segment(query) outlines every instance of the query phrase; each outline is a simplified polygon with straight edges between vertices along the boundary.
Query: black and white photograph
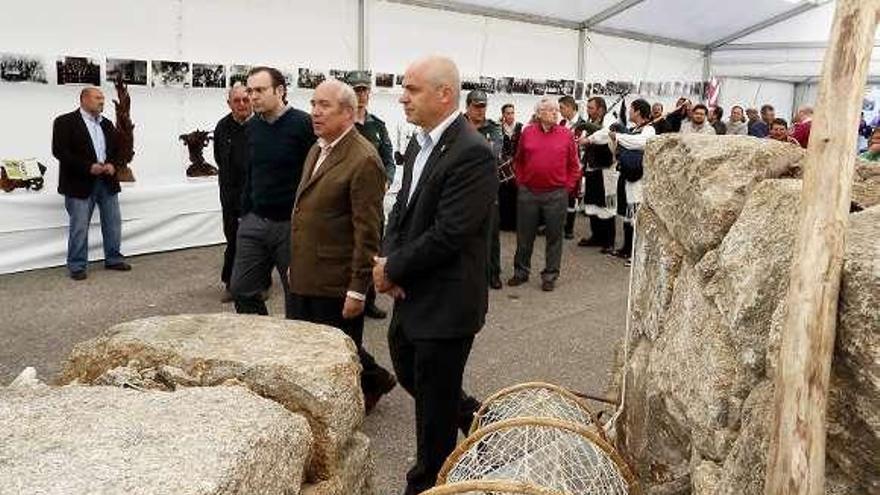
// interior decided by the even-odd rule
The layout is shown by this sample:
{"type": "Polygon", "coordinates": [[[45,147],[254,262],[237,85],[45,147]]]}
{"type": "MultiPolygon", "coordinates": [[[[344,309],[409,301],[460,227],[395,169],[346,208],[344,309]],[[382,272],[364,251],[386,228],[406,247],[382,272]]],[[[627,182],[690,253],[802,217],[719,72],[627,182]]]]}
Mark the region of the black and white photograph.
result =
{"type": "Polygon", "coordinates": [[[462,91],[470,91],[480,89],[480,80],[478,77],[468,76],[461,78],[461,87],[462,91]]]}
{"type": "Polygon", "coordinates": [[[158,87],[181,88],[187,88],[191,86],[191,72],[189,62],[167,61],[160,61],[154,60],[152,63],[152,87],[158,87]]]}
{"type": "Polygon", "coordinates": [[[231,65],[229,69],[229,87],[235,86],[235,83],[239,82],[243,85],[246,85],[247,81],[247,75],[251,69],[251,65],[242,65],[231,65]]]}
{"type": "Polygon", "coordinates": [[[330,78],[335,79],[342,81],[345,81],[349,71],[338,69],[330,69],[328,74],[330,78]]]}
{"type": "Polygon", "coordinates": [[[548,79],[545,84],[545,95],[561,95],[561,81],[558,80],[548,79]]]}
{"type": "Polygon", "coordinates": [[[575,80],[561,80],[561,94],[571,96],[573,96],[575,91],[575,80]]]}
{"type": "Polygon", "coordinates": [[[478,89],[480,89],[487,93],[495,93],[495,78],[491,77],[481,76],[479,79],[479,84],[478,89]]]}
{"type": "Polygon", "coordinates": [[[390,88],[394,86],[394,74],[388,73],[377,73],[375,77],[375,86],[383,88],[390,88]]]}
{"type": "Polygon", "coordinates": [[[525,78],[514,78],[511,84],[511,92],[518,94],[531,94],[532,84],[531,79],[525,78]]]}
{"type": "Polygon", "coordinates": [[[497,93],[510,93],[511,91],[514,78],[512,77],[500,77],[496,79],[496,83],[495,88],[497,93]]]}
{"type": "Polygon", "coordinates": [[[192,88],[226,88],[226,75],[225,66],[221,64],[212,64],[192,63],[192,88]]]}
{"type": "Polygon", "coordinates": [[[147,60],[120,59],[108,58],[106,61],[105,80],[109,83],[113,83],[121,76],[122,82],[128,85],[133,85],[146,86],[148,81],[147,70],[147,60]]]}
{"type": "Polygon", "coordinates": [[[59,57],[56,62],[57,85],[86,85],[99,86],[101,70],[99,60],[83,57],[69,57],[59,57]]]}
{"type": "Polygon", "coordinates": [[[34,56],[14,54],[0,54],[0,81],[7,82],[31,82],[47,84],[46,65],[42,59],[34,56]]]}
{"type": "Polygon", "coordinates": [[[327,78],[323,72],[317,70],[305,68],[299,68],[298,71],[297,87],[305,89],[314,89],[323,82],[327,78]]]}
{"type": "Polygon", "coordinates": [[[585,83],[582,81],[577,81],[575,85],[574,95],[573,95],[575,99],[579,101],[584,98],[585,83]]]}
{"type": "Polygon", "coordinates": [[[532,95],[542,95],[546,94],[547,80],[532,80],[532,95]]]}
{"type": "Polygon", "coordinates": [[[402,74],[397,74],[395,77],[395,86],[403,86],[404,75],[402,74]]]}
{"type": "Polygon", "coordinates": [[[592,96],[606,96],[610,94],[604,84],[600,82],[594,82],[589,84],[589,94],[592,96]]]}

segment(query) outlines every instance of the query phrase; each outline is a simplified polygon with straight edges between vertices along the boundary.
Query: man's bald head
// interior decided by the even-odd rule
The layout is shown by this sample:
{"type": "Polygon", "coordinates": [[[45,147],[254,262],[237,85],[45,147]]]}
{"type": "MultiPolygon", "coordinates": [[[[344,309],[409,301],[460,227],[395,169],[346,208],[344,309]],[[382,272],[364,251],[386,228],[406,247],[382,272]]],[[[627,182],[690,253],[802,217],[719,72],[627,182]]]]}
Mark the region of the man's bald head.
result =
{"type": "Polygon", "coordinates": [[[96,87],[85,87],[80,94],[80,106],[84,111],[97,117],[99,115],[103,112],[104,104],[104,96],[102,91],[96,87]]]}
{"type": "Polygon", "coordinates": [[[406,70],[403,83],[404,93],[399,100],[403,105],[408,122],[418,125],[427,130],[433,129],[452,113],[458,110],[460,95],[460,76],[456,64],[448,57],[433,55],[414,61],[406,70]]]}

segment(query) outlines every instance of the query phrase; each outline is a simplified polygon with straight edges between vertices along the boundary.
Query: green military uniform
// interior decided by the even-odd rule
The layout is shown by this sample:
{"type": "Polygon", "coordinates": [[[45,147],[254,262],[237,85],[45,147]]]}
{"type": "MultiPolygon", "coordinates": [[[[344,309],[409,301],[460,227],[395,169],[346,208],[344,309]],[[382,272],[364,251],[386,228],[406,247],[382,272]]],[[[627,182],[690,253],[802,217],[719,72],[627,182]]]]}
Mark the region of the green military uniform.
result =
{"type": "Polygon", "coordinates": [[[360,134],[369,140],[375,147],[383,163],[386,174],[386,182],[390,185],[393,181],[395,173],[396,167],[393,157],[393,147],[385,123],[372,113],[367,112],[363,123],[357,122],[355,125],[360,134]]]}

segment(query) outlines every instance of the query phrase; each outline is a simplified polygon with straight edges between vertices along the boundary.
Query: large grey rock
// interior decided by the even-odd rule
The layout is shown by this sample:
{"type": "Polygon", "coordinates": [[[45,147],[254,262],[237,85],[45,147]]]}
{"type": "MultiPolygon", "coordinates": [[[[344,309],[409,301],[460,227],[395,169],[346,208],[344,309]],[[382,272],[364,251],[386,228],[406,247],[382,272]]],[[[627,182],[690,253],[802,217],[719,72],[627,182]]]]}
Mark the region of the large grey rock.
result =
{"type": "Polygon", "coordinates": [[[364,409],[359,380],[360,366],[353,342],[338,329],[303,322],[256,316],[216,314],[156,317],[133,321],[112,327],[105,335],[77,345],[69,356],[59,379],[60,383],[112,383],[116,380],[135,380],[129,370],[137,370],[143,378],[141,384],[162,383],[167,386],[186,385],[214,386],[233,380],[307,418],[312,428],[314,443],[307,475],[308,480],[330,479],[338,470],[343,448],[362,422],[364,409]]]}
{"type": "Polygon", "coordinates": [[[311,438],[307,420],[240,387],[199,388],[170,393],[153,391],[143,392],[110,387],[71,387],[0,390],[0,494],[116,495],[259,494],[296,495],[299,491],[311,438]]]}
{"type": "Polygon", "coordinates": [[[707,251],[716,248],[739,214],[751,189],[760,181],[802,161],[805,154],[801,148],[781,143],[740,136],[713,136],[669,134],[648,143],[645,156],[645,203],[651,207],[675,240],[682,244],[691,260],[699,260],[707,251]]]}
{"type": "Polygon", "coordinates": [[[370,450],[370,439],[361,433],[356,433],[346,446],[343,452],[343,458],[340,469],[331,479],[312,484],[307,484],[302,487],[301,495],[372,495],[371,491],[373,471],[373,462],[370,450]]]}
{"type": "MultiPolygon", "coordinates": [[[[772,423],[773,385],[788,302],[788,290],[800,196],[799,149],[746,138],[671,137],[661,138],[649,145],[645,201],[639,220],[634,273],[632,302],[633,331],[624,372],[627,379],[625,406],[617,439],[650,494],[680,494],[703,493],[763,495],[769,429],[772,423]]],[[[832,372],[828,416],[827,473],[829,495],[880,493],[880,336],[880,205],[850,215],[840,298],[838,331],[832,372]]],[[[855,181],[865,182],[866,168],[860,164],[855,181]]]]}

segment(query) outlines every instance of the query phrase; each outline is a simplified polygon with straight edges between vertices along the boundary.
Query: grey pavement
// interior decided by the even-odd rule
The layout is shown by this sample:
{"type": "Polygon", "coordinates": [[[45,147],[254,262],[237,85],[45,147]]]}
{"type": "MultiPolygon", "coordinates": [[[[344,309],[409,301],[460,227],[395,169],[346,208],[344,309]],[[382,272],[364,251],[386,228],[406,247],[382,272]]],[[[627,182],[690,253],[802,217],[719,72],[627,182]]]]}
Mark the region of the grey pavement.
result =
{"type": "MultiPolygon", "coordinates": [[[[624,331],[628,271],[620,260],[602,255],[595,249],[575,246],[586,221],[579,215],[577,239],[565,241],[560,279],[554,292],[541,292],[539,271],[543,268],[543,237],[536,240],[532,279],[524,286],[491,292],[488,322],[476,339],[465,375],[465,388],[479,399],[509,385],[536,380],[552,382],[581,391],[604,395],[610,384],[612,368],[624,331]]],[[[222,261],[222,246],[212,246],[129,258],[134,270],[126,273],[103,270],[101,263],[91,264],[87,281],[72,282],[61,267],[0,276],[0,301],[4,314],[0,328],[0,384],[8,384],[25,366],[35,366],[41,379],[51,379],[59,370],[62,361],[75,343],[97,336],[109,326],[132,319],[163,314],[233,312],[231,304],[220,304],[219,272],[222,261]]],[[[399,386],[380,402],[363,427],[373,441],[377,492],[382,495],[401,494],[405,474],[414,457],[414,404],[399,386]]],[[[364,343],[382,365],[391,369],[386,339],[387,321],[368,320],[364,343]]],[[[505,279],[511,276],[515,235],[502,232],[502,272],[505,279]]],[[[283,315],[280,287],[276,282],[270,302],[270,314],[283,315]]],[[[391,301],[380,295],[379,305],[388,308],[391,301]]]]}

